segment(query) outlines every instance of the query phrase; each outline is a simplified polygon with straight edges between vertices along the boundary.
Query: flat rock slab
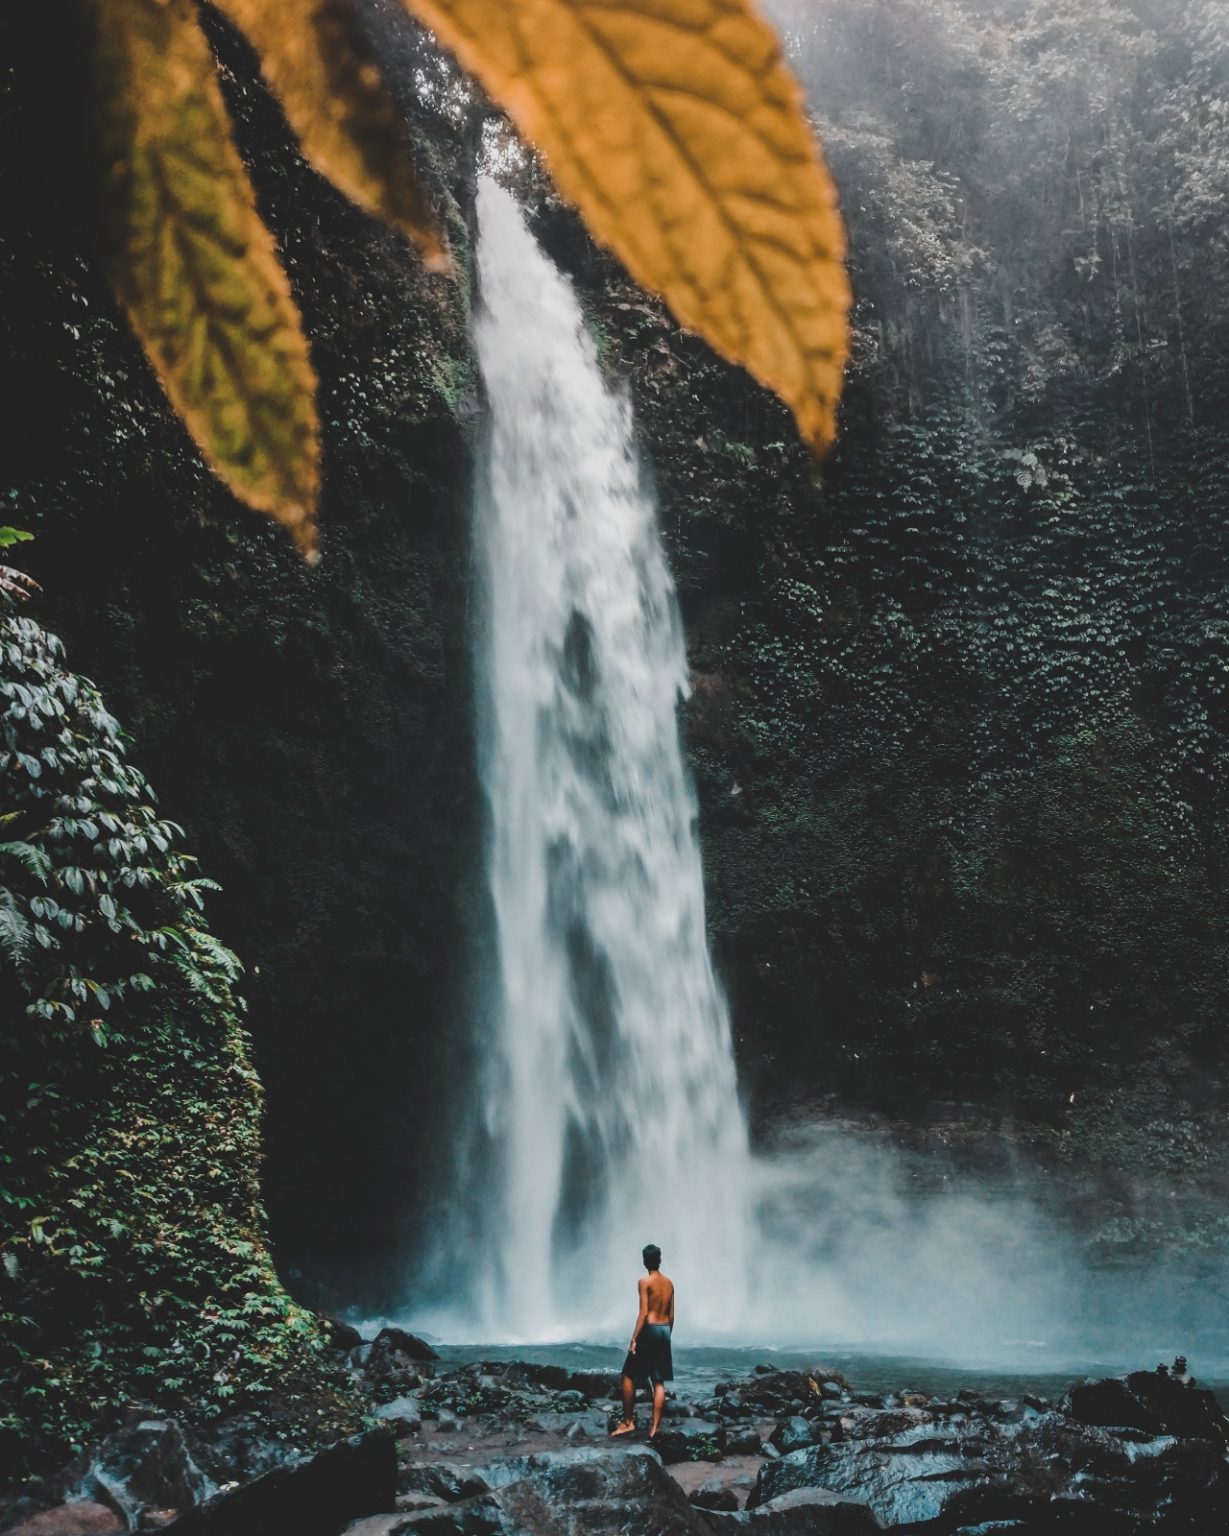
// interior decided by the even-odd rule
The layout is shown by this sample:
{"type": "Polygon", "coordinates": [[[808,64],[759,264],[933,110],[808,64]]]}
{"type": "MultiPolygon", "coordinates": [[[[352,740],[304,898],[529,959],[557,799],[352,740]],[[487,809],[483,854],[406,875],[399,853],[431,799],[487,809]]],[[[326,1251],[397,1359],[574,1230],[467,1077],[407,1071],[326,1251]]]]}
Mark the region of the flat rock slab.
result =
{"type": "Polygon", "coordinates": [[[860,1500],[822,1488],[797,1488],[751,1510],[734,1513],[706,1512],[705,1517],[716,1536],[735,1536],[739,1532],[749,1536],[873,1536],[885,1528],[867,1504],[860,1500]]]}
{"type": "Polygon", "coordinates": [[[992,1484],[1002,1476],[983,1461],[963,1455],[958,1447],[950,1449],[932,1444],[866,1441],[820,1446],[797,1451],[765,1465],[750,1503],[756,1508],[798,1488],[827,1489],[863,1500],[886,1527],[936,1520],[950,1500],[963,1486],[992,1484]]]}

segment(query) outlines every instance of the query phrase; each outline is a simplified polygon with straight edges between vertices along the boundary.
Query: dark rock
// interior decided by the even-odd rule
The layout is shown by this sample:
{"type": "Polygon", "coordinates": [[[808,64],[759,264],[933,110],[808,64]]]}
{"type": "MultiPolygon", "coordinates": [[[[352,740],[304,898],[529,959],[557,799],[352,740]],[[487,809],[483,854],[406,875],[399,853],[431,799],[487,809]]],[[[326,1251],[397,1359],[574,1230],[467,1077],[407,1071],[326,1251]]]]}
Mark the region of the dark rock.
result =
{"type": "Polygon", "coordinates": [[[441,1508],[448,1502],[435,1496],[414,1492],[398,1493],[396,1501],[396,1507],[399,1512],[410,1513],[417,1513],[441,1508]]]}
{"type": "Polygon", "coordinates": [[[237,1488],[217,1494],[179,1520],[173,1528],[177,1536],[282,1536],[333,1536],[348,1523],[361,1516],[393,1510],[397,1476],[394,1440],[386,1431],[373,1431],[342,1441],[313,1455],[296,1458],[237,1488]]]}
{"type": "MultiPolygon", "coordinates": [[[[503,1524],[492,1524],[482,1536],[576,1536],[623,1536],[623,1532],[657,1536],[712,1536],[708,1527],[652,1451],[640,1445],[577,1449],[498,1461],[485,1468],[503,1524]]],[[[410,1529],[433,1536],[478,1536],[478,1527],[415,1526],[410,1529]]]]}
{"type": "Polygon", "coordinates": [[[399,1436],[416,1432],[421,1429],[422,1417],[422,1406],[417,1397],[404,1395],[391,1402],[377,1406],[374,1410],[374,1416],[388,1426],[393,1433],[399,1436]]]}
{"type": "Polygon", "coordinates": [[[111,1507],[93,1500],[77,1500],[52,1507],[33,1514],[16,1525],[7,1527],[7,1536],[118,1536],[129,1529],[128,1522],[111,1507]]]}
{"type": "Polygon", "coordinates": [[[753,1369],[753,1374],[757,1376],[763,1376],[777,1374],[777,1368],[769,1363],[759,1363],[753,1369]]]}
{"type": "Polygon", "coordinates": [[[396,1513],[368,1516],[356,1520],[346,1527],[343,1536],[397,1536],[405,1530],[412,1515],[447,1508],[439,1501],[433,1501],[431,1505],[425,1505],[412,1511],[408,1510],[396,1513]]]}
{"type": "MultiPolygon", "coordinates": [[[[537,1526],[524,1525],[520,1514],[505,1510],[497,1498],[488,1493],[434,1510],[398,1516],[384,1528],[377,1527],[369,1536],[534,1536],[538,1529],[544,1534],[553,1529],[548,1523],[549,1511],[536,1511],[537,1526]]],[[[359,1533],[368,1536],[359,1526],[359,1533]]]]}
{"type": "Polygon", "coordinates": [[[852,1495],[864,1501],[886,1526],[938,1519],[953,1494],[969,1482],[984,1485],[1003,1476],[957,1439],[937,1440],[929,1426],[922,1426],[893,1440],[863,1440],[799,1450],[763,1466],[748,1505],[754,1509],[795,1489],[820,1487],[852,1495]]]}
{"type": "Polygon", "coordinates": [[[795,1415],[779,1421],[770,1438],[770,1443],[778,1449],[783,1455],[812,1445],[816,1439],[815,1426],[806,1418],[795,1415]]]}
{"type": "Polygon", "coordinates": [[[710,1511],[733,1511],[738,1509],[739,1502],[735,1488],[715,1477],[709,1477],[695,1487],[689,1495],[690,1502],[697,1508],[710,1511]]]}
{"type": "Polygon", "coordinates": [[[566,1384],[568,1388],[583,1393],[586,1398],[600,1400],[617,1397],[619,1392],[619,1378],[613,1373],[586,1371],[570,1373],[567,1378],[566,1384]]]}
{"type": "Polygon", "coordinates": [[[1028,1527],[1023,1521],[1013,1520],[983,1522],[975,1526],[960,1526],[952,1536],[1011,1536],[1011,1533],[1018,1533],[1018,1536],[1028,1536],[1028,1527]]]}
{"type": "Polygon", "coordinates": [[[746,1426],[722,1426],[718,1431],[718,1443],[725,1456],[758,1455],[762,1447],[760,1434],[755,1428],[746,1426]]]}
{"type": "Polygon", "coordinates": [[[358,1329],[339,1319],[321,1313],[318,1320],[325,1331],[329,1348],[346,1353],[362,1345],[364,1341],[358,1329]]]}
{"type": "Polygon", "coordinates": [[[1064,1404],[1065,1411],[1076,1421],[1095,1426],[1136,1428],[1149,1434],[1160,1433],[1160,1421],[1156,1414],[1130,1391],[1124,1380],[1108,1379],[1072,1388],[1064,1404]]]}
{"type": "Polygon", "coordinates": [[[146,1510],[188,1511],[212,1494],[216,1486],[194,1461],[178,1422],[170,1419],[140,1417],[118,1429],[76,1462],[64,1478],[65,1491],[72,1499],[97,1501],[114,1509],[129,1530],[136,1530],[146,1510]]]}
{"type": "Polygon", "coordinates": [[[1063,1408],[1078,1422],[1102,1427],[1123,1426],[1141,1429],[1149,1433],[1207,1440],[1229,1449],[1229,1423],[1211,1392],[1193,1387],[1186,1378],[1160,1371],[1132,1373],[1125,1377],[1072,1387],[1063,1408]]]}
{"type": "Polygon", "coordinates": [[[362,1367],[365,1375],[373,1382],[394,1385],[416,1385],[420,1374],[419,1366],[439,1359],[435,1351],[418,1337],[398,1328],[388,1327],[379,1332],[364,1356],[362,1367]]]}
{"type": "Polygon", "coordinates": [[[586,1396],[577,1389],[568,1389],[558,1393],[555,1399],[556,1405],[561,1408],[569,1410],[583,1408],[586,1402],[586,1396]]]}
{"type": "Polygon", "coordinates": [[[483,1368],[499,1377],[505,1386],[515,1389],[521,1389],[558,1391],[568,1389],[583,1390],[576,1379],[563,1366],[514,1361],[506,1364],[490,1363],[483,1368]]]}
{"type": "MultiPolygon", "coordinates": [[[[734,1395],[745,1405],[760,1409],[779,1417],[801,1405],[819,1405],[822,1401],[822,1390],[818,1376],[812,1373],[770,1368],[766,1372],[737,1384],[737,1393],[726,1394],[727,1404],[734,1395]]],[[[834,1380],[828,1373],[824,1373],[824,1380],[834,1380]]]]}
{"type": "Polygon", "coordinates": [[[1088,1426],[1052,1413],[1032,1422],[1020,1439],[1023,1456],[1013,1469],[1017,1486],[1026,1494],[1039,1491],[1027,1459],[1036,1456],[1048,1473],[1040,1491],[1093,1500],[1102,1510],[1132,1515],[1187,1521],[1188,1530],[1229,1530],[1229,1468],[1222,1445],[1211,1441],[1147,1435],[1140,1431],[1088,1426]]]}
{"type": "Polygon", "coordinates": [[[718,1460],[722,1455],[718,1426],[710,1421],[699,1419],[686,1419],[665,1422],[652,1442],[652,1447],[667,1465],[690,1460],[718,1460]]]}
{"type": "Polygon", "coordinates": [[[708,1536],[707,1526],[654,1455],[646,1449],[632,1448],[613,1454],[607,1449],[573,1453],[574,1459],[565,1460],[566,1452],[549,1460],[548,1466],[532,1469],[527,1478],[502,1490],[499,1500],[505,1509],[520,1513],[529,1536],[617,1536],[625,1532],[652,1532],[654,1536],[708,1536]],[[553,1530],[533,1520],[535,1500],[545,1505],[554,1518],[553,1530]]]}
{"type": "Polygon", "coordinates": [[[717,1513],[706,1516],[713,1531],[719,1536],[734,1536],[737,1532],[750,1536],[871,1536],[885,1529],[870,1508],[860,1500],[821,1488],[801,1488],[784,1494],[768,1503],[732,1515],[717,1513]]]}
{"type": "Polygon", "coordinates": [[[460,1501],[488,1491],[490,1486],[484,1472],[469,1465],[444,1461],[440,1462],[412,1462],[400,1468],[398,1476],[399,1492],[403,1494],[413,1493],[437,1498],[449,1503],[460,1501]]]}
{"type": "Polygon", "coordinates": [[[897,1407],[878,1411],[871,1409],[853,1409],[841,1415],[838,1421],[844,1436],[848,1438],[886,1438],[907,1433],[934,1422],[934,1415],[928,1410],[915,1407],[897,1407]]]}
{"type": "Polygon", "coordinates": [[[403,1329],[381,1329],[375,1336],[376,1345],[383,1341],[387,1348],[409,1359],[440,1359],[429,1343],[414,1333],[408,1333],[403,1329]]]}
{"type": "Polygon", "coordinates": [[[249,1481],[277,1467],[298,1459],[301,1453],[292,1442],[270,1433],[268,1425],[254,1416],[238,1415],[212,1427],[208,1436],[193,1445],[194,1455],[215,1483],[226,1484],[249,1481]]]}

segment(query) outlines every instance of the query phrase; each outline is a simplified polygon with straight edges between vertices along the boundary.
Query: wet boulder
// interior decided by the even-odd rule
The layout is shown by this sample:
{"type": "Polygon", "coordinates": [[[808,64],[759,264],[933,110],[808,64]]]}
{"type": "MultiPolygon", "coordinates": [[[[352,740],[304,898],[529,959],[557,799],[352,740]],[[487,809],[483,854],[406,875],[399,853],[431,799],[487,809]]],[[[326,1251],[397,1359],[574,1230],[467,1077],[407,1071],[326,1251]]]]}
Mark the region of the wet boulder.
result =
{"type": "Polygon", "coordinates": [[[394,1440],[386,1431],[372,1431],[335,1444],[315,1454],[293,1458],[252,1481],[217,1493],[174,1523],[175,1536],[270,1536],[274,1532],[297,1536],[333,1536],[358,1517],[392,1511],[395,1507],[397,1474],[394,1440]]]}
{"type": "Polygon", "coordinates": [[[652,1447],[667,1465],[688,1461],[718,1461],[724,1454],[720,1445],[719,1426],[711,1421],[695,1418],[666,1420],[652,1442],[652,1447]]]}
{"type": "Polygon", "coordinates": [[[714,1513],[707,1516],[711,1528],[717,1536],[873,1536],[885,1528],[866,1503],[849,1495],[814,1486],[789,1491],[768,1502],[738,1513],[714,1513]]]}
{"type": "Polygon", "coordinates": [[[784,1455],[811,1445],[819,1438],[816,1425],[805,1417],[794,1415],[780,1420],[770,1437],[770,1443],[784,1455]]]}
{"type": "Polygon", "coordinates": [[[748,1425],[733,1424],[721,1426],[718,1431],[718,1443],[724,1455],[731,1456],[759,1455],[762,1448],[761,1434],[755,1427],[748,1425]]]}
{"type": "Polygon", "coordinates": [[[648,1447],[581,1448],[500,1460],[482,1468],[492,1491],[446,1509],[410,1517],[387,1536],[622,1536],[628,1532],[652,1533],[656,1536],[711,1536],[711,1530],[648,1447]]]}
{"type": "Polygon", "coordinates": [[[931,1426],[922,1425],[889,1439],[856,1440],[795,1451],[763,1466],[748,1508],[761,1507],[798,1488],[820,1488],[846,1494],[865,1502],[886,1527],[939,1519],[953,1495],[964,1486],[995,1484],[1003,1475],[979,1455],[980,1442],[965,1443],[961,1438],[936,1434],[931,1426]]]}
{"type": "Polygon", "coordinates": [[[778,1414],[790,1408],[794,1402],[822,1401],[822,1394],[817,1378],[790,1369],[755,1376],[740,1385],[739,1394],[743,1402],[778,1414]]]}
{"type": "Polygon", "coordinates": [[[738,1494],[734,1486],[715,1476],[710,1476],[701,1481],[688,1494],[689,1500],[696,1508],[707,1511],[727,1512],[737,1510],[739,1506],[738,1494]]]}
{"type": "Polygon", "coordinates": [[[1063,1406],[1069,1417],[1091,1426],[1135,1428],[1154,1435],[1163,1434],[1186,1439],[1203,1439],[1229,1449],[1229,1423],[1211,1391],[1198,1389],[1189,1378],[1159,1368],[1154,1372],[1133,1372],[1125,1377],[1086,1383],[1072,1388],[1063,1406]]]}
{"type": "Polygon", "coordinates": [[[543,1391],[554,1392],[576,1387],[568,1370],[560,1365],[514,1361],[505,1363],[487,1362],[482,1369],[499,1378],[504,1386],[514,1390],[543,1391]]]}
{"type": "Polygon", "coordinates": [[[618,1376],[613,1373],[590,1371],[579,1371],[568,1374],[566,1385],[568,1389],[581,1392],[587,1399],[604,1400],[618,1397],[620,1384],[618,1376]]]}
{"type": "Polygon", "coordinates": [[[435,1351],[420,1338],[399,1328],[388,1327],[381,1330],[363,1353],[362,1372],[372,1384],[403,1392],[417,1385],[423,1374],[431,1375],[432,1363],[439,1358],[435,1351]]]}
{"type": "Polygon", "coordinates": [[[398,1475],[398,1491],[400,1495],[418,1495],[439,1499],[447,1503],[457,1502],[489,1491],[489,1485],[483,1470],[467,1464],[449,1461],[413,1462],[400,1468],[398,1475]]]}
{"type": "Polygon", "coordinates": [[[69,1502],[90,1501],[113,1509],[123,1523],[123,1529],[135,1531],[149,1513],[151,1525],[156,1512],[165,1519],[194,1507],[215,1492],[215,1484],[194,1460],[180,1425],[173,1419],[134,1415],[131,1421],[116,1430],[77,1461],[66,1473],[62,1486],[69,1502]]]}
{"type": "Polygon", "coordinates": [[[352,1325],[334,1317],[324,1314],[318,1314],[318,1320],[325,1334],[328,1347],[336,1351],[347,1353],[361,1346],[364,1341],[358,1329],[352,1325]]]}
{"type": "Polygon", "coordinates": [[[395,1435],[400,1436],[418,1432],[422,1424],[422,1407],[419,1399],[412,1395],[403,1395],[388,1403],[377,1406],[373,1411],[374,1417],[386,1425],[395,1435]]]}

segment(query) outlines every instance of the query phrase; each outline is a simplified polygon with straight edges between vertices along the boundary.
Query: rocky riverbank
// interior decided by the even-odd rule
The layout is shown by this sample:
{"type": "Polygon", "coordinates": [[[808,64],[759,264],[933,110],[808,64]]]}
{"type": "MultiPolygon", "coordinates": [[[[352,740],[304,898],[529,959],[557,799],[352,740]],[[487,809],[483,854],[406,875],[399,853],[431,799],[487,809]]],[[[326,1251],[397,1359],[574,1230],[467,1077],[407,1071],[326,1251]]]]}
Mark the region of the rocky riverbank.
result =
{"type": "Polygon", "coordinates": [[[0,1505],[0,1530],[15,1536],[106,1536],[164,1528],[192,1536],[604,1536],[735,1536],[852,1536],[881,1531],[963,1536],[1180,1532],[1205,1536],[1229,1527],[1229,1419],[1179,1362],[1122,1378],[1074,1384],[1063,1398],[990,1399],[967,1389],[952,1396],[865,1393],[830,1369],[779,1370],[767,1365],[697,1401],[674,1395],[657,1438],[608,1439],[618,1388],[613,1376],[513,1361],[446,1367],[421,1339],[387,1328],[371,1342],[336,1324],[333,1340],[339,1363],[369,1404],[373,1429],[312,1456],[249,1421],[233,1421],[190,1441],[177,1423],[138,1410],[56,1480],[0,1505]]]}

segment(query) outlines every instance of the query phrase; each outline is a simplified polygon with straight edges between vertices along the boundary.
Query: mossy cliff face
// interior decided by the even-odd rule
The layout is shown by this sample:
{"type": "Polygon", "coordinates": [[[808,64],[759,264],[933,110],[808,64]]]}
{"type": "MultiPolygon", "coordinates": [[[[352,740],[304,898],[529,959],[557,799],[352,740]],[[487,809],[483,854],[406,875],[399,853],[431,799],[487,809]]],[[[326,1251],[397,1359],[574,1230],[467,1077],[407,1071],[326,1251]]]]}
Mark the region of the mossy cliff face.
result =
{"type": "Polygon", "coordinates": [[[259,1185],[261,1096],[236,995],[239,962],[212,935],[201,912],[209,885],[179,848],[179,829],[155,814],[148,784],[127,761],[120,729],[91,684],[66,669],[61,645],[32,619],[0,614],[0,767],[5,787],[0,899],[4,1047],[0,1064],[0,1452],[7,1477],[57,1464],[96,1436],[107,1419],[128,1401],[147,1403],[200,1425],[233,1410],[259,1413],[277,1398],[286,1428],[308,1439],[353,1425],[358,1415],[329,1382],[315,1318],[292,1301],[273,1270],[259,1185]]]}
{"type": "MultiPolygon", "coordinates": [[[[278,527],[236,505],[197,459],[101,282],[86,233],[85,132],[59,84],[65,52],[50,16],[5,20],[20,67],[6,87],[4,283],[10,407],[4,519],[36,532],[30,563],[46,588],[40,606],[132,731],[136,759],[160,787],[166,810],[224,888],[213,906],[217,930],[244,956],[257,1063],[268,1088],[266,1182],[284,1273],[310,1260],[317,1280],[346,1269],[369,1277],[408,1242],[417,1189],[432,1178],[431,1113],[460,1053],[469,894],[477,849],[478,793],[473,779],[467,645],[469,426],[476,408],[470,374],[466,200],[471,160],[459,134],[425,114],[418,125],[458,267],[453,279],[427,276],[406,244],[348,206],[303,164],[247,53],[216,27],[229,101],[312,337],[326,440],[322,562],[308,569],[278,527]]],[[[400,80],[422,62],[402,29],[390,37],[400,80]]],[[[345,1277],[334,1296],[363,1300],[345,1277]]]]}

